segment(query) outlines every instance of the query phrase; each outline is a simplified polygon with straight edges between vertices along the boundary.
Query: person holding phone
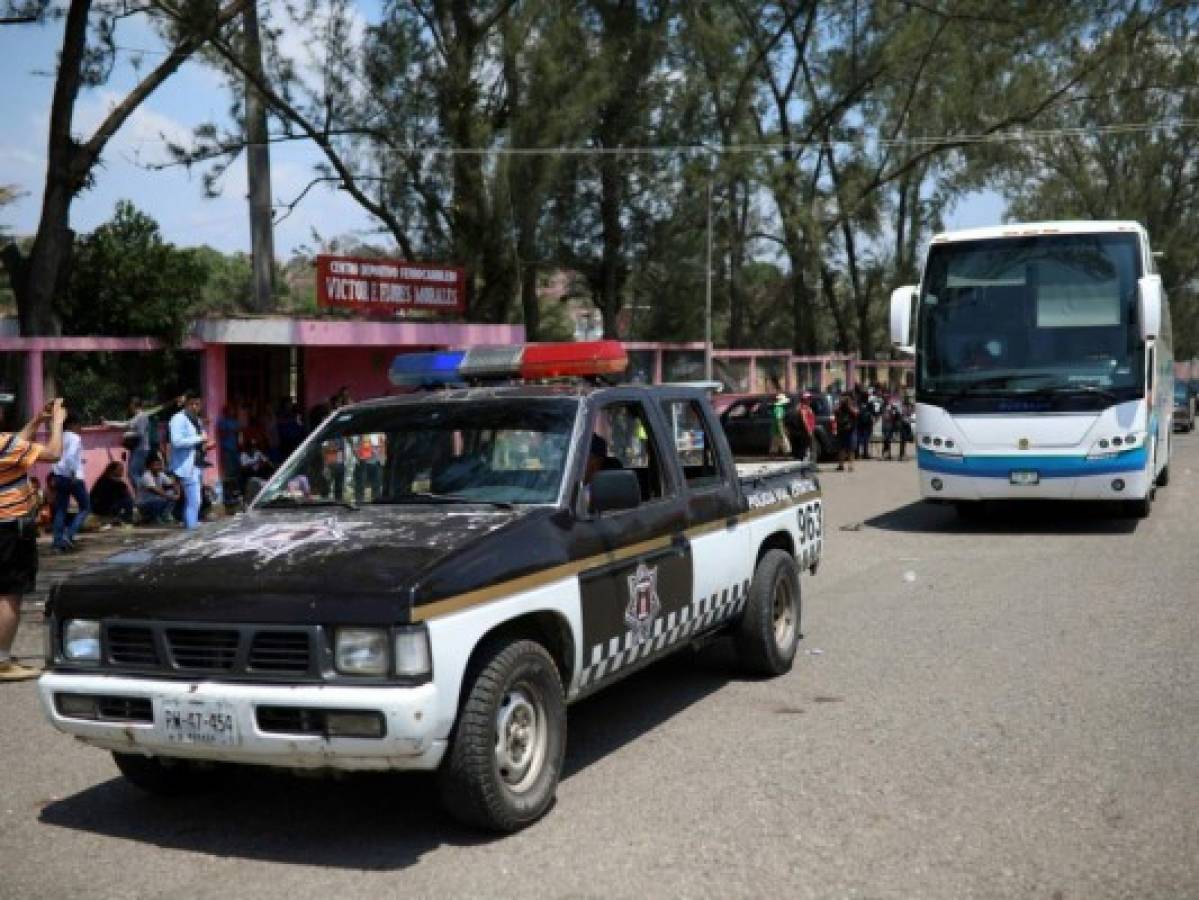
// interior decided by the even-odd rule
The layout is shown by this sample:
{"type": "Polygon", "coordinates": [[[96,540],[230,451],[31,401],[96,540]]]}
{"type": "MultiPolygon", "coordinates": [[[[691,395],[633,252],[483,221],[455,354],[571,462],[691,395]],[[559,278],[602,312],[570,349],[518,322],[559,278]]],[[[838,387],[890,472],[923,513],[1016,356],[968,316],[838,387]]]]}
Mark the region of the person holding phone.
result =
{"type": "Polygon", "coordinates": [[[37,498],[30,471],[36,462],[57,462],[62,452],[62,435],[66,412],[62,399],[55,399],[17,433],[5,432],[0,419],[0,682],[25,680],[38,676],[39,669],[19,664],[13,657],[12,650],[19,623],[22,595],[34,589],[38,567],[37,534],[37,498]],[[43,423],[49,423],[49,437],[45,444],[34,443],[36,432],[43,423]]]}

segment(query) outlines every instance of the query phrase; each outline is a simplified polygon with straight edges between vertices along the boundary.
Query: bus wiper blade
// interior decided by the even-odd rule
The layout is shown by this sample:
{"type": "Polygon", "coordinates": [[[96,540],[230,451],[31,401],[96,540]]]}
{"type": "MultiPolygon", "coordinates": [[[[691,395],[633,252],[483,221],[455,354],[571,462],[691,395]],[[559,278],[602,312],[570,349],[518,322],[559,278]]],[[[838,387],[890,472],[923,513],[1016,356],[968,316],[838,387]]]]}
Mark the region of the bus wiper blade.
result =
{"type": "Polygon", "coordinates": [[[451,494],[438,494],[426,492],[409,492],[394,495],[376,502],[383,504],[401,504],[413,502],[447,505],[487,505],[506,510],[515,509],[514,504],[504,501],[475,499],[451,494]]]}
{"type": "Polygon", "coordinates": [[[1118,396],[1111,391],[1091,385],[1050,385],[1029,392],[1030,394],[1047,396],[1065,394],[1086,394],[1094,396],[1110,403],[1115,403],[1119,401],[1118,396]]]}
{"type": "Polygon", "coordinates": [[[305,509],[309,508],[337,506],[356,512],[360,508],[351,501],[324,498],[312,500],[305,500],[301,498],[286,496],[279,496],[254,506],[255,509],[305,509]]]}

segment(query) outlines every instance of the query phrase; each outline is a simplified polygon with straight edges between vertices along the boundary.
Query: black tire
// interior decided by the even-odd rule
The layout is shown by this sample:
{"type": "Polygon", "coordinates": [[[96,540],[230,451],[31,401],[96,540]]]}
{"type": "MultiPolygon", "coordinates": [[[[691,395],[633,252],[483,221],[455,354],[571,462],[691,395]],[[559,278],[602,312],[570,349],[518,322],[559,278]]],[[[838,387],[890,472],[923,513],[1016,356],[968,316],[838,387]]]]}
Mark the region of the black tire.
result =
{"type": "Polygon", "coordinates": [[[123,777],[140,790],[153,795],[171,797],[198,793],[211,788],[215,779],[215,769],[202,769],[187,760],[114,752],[112,756],[123,777]]]}
{"type": "Polygon", "coordinates": [[[1168,462],[1167,464],[1158,475],[1155,484],[1159,487],[1165,487],[1169,485],[1170,481],[1170,468],[1168,462]]]}
{"type": "Polygon", "coordinates": [[[742,667],[753,675],[781,676],[791,669],[799,642],[802,605],[798,566],[793,556],[785,551],[774,549],[766,552],[759,561],[749,590],[745,609],[736,634],[737,653],[742,667]]]}
{"type": "Polygon", "coordinates": [[[467,674],[465,694],[439,776],[443,805],[455,819],[472,827],[509,834],[540,819],[552,805],[560,776],[566,741],[566,712],[563,688],[558,669],[547,650],[532,640],[485,644],[467,674]],[[505,726],[513,731],[505,753],[501,753],[499,737],[505,726]],[[527,737],[532,724],[533,737],[527,737]]]}

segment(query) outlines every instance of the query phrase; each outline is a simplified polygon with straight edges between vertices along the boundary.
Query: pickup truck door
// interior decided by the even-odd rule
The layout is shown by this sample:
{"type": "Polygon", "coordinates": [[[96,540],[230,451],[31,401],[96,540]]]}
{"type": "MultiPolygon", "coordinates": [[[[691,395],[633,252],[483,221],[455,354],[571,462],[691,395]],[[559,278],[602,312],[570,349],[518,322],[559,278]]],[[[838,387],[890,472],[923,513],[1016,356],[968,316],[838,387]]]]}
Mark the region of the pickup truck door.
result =
{"type": "Polygon", "coordinates": [[[592,419],[592,433],[600,435],[608,446],[605,468],[628,468],[636,471],[642,486],[642,503],[634,509],[594,515],[586,507],[586,484],[579,485],[572,554],[594,563],[579,574],[583,634],[583,664],[576,683],[576,693],[586,693],[636,668],[665,649],[667,629],[676,625],[692,597],[692,560],[685,532],[685,509],[675,476],[665,463],[662,436],[640,400],[616,400],[597,408],[592,419]]]}
{"type": "Polygon", "coordinates": [[[730,452],[710,407],[692,398],[667,398],[661,402],[661,411],[674,438],[672,452],[681,474],[687,514],[687,533],[693,561],[692,572],[693,605],[697,613],[711,624],[737,614],[743,606],[755,563],[749,528],[740,523],[741,497],[736,469],[730,452]]]}

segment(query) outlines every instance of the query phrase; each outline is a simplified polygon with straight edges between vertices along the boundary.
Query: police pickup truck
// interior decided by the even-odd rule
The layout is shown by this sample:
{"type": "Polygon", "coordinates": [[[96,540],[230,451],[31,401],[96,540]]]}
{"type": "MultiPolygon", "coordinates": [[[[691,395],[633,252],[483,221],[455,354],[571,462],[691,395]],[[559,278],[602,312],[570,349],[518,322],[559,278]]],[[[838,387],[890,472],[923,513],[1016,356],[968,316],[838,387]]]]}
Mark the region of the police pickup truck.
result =
{"type": "Polygon", "coordinates": [[[816,571],[824,528],[818,484],[810,468],[793,462],[737,467],[704,391],[685,387],[543,385],[446,388],[367,402],[336,410],[274,475],[242,516],[145,548],[121,552],[61,583],[48,603],[48,669],[38,684],[45,711],[54,727],[111,752],[126,779],[152,793],[179,793],[208,783],[228,763],[290,768],[437,770],[447,810],[464,822],[501,832],[535,822],[553,803],[566,742],[566,706],[683,647],[720,635],[731,635],[745,670],[775,676],[790,670],[800,636],[800,571],[816,571]]]}

